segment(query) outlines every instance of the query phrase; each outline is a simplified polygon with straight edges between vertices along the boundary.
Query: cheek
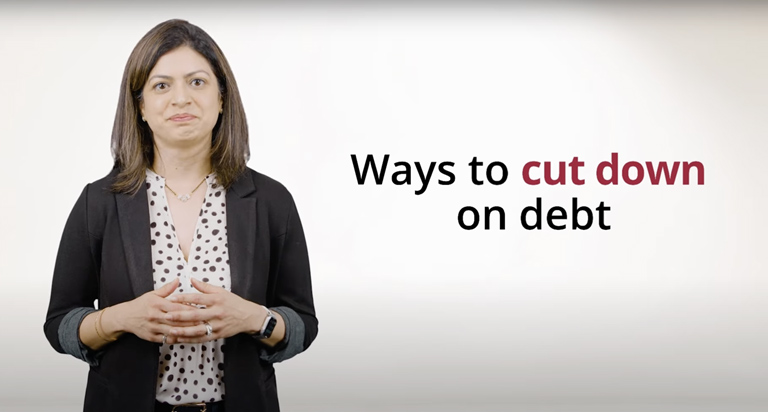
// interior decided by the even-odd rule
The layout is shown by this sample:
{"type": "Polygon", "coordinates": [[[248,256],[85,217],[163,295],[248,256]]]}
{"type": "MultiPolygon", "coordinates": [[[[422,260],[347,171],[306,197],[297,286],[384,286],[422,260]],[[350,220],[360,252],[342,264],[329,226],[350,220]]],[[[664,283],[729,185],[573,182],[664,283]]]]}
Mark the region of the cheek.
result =
{"type": "Polygon", "coordinates": [[[210,119],[214,124],[218,120],[219,114],[220,103],[216,100],[209,100],[206,105],[205,111],[206,113],[206,117],[210,119]]]}
{"type": "Polygon", "coordinates": [[[216,112],[206,116],[206,127],[212,129],[217,124],[218,118],[218,111],[216,111],[216,112]]]}
{"type": "Polygon", "coordinates": [[[162,110],[165,106],[162,100],[162,99],[153,98],[146,102],[145,106],[145,110],[157,112],[162,110]]]}
{"type": "Polygon", "coordinates": [[[143,111],[145,115],[149,116],[153,115],[156,111],[155,107],[153,102],[145,100],[142,105],[142,111],[143,111]]]}

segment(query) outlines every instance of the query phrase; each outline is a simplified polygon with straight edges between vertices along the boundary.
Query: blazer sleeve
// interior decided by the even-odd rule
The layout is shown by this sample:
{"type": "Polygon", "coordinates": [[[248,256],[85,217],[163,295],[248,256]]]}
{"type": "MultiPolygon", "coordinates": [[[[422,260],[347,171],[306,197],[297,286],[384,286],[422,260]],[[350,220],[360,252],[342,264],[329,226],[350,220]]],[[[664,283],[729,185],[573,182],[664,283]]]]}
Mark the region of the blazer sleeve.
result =
{"type": "Polygon", "coordinates": [[[267,362],[276,363],[289,359],[304,351],[304,338],[305,334],[303,322],[297,313],[289,307],[282,306],[269,308],[274,312],[278,313],[283,319],[285,323],[285,336],[281,342],[277,343],[273,348],[261,348],[260,358],[267,362]]]}
{"type": "Polygon", "coordinates": [[[308,252],[302,225],[296,206],[290,194],[288,197],[290,204],[287,205],[289,211],[284,233],[278,237],[278,249],[274,259],[274,264],[271,269],[274,285],[273,299],[268,305],[272,307],[287,307],[294,310],[301,322],[291,322],[304,327],[303,336],[290,336],[289,340],[301,339],[301,351],[306,350],[316,338],[318,331],[318,322],[315,311],[312,290],[308,252]]]}
{"type": "Polygon", "coordinates": [[[67,343],[60,340],[60,326],[70,312],[77,308],[94,308],[94,302],[98,297],[98,269],[92,252],[91,237],[88,226],[88,201],[89,183],[83,190],[70,213],[63,232],[59,246],[54,268],[49,305],[44,326],[45,335],[53,348],[60,353],[72,353],[66,349],[67,343]]]}

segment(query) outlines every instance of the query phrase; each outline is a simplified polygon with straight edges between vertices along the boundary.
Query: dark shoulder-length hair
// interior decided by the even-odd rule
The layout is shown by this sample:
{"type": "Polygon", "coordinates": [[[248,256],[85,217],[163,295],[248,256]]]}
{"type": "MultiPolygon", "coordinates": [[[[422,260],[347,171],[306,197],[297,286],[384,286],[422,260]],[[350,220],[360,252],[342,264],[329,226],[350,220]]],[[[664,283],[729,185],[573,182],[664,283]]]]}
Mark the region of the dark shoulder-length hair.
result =
{"type": "Polygon", "coordinates": [[[206,32],[185,20],[173,19],[159,24],[149,31],[138,43],[133,50],[124,69],[115,119],[111,139],[111,147],[115,167],[119,171],[111,188],[113,192],[135,194],[144,182],[146,168],[151,167],[154,159],[154,148],[152,132],[147,123],[141,121],[140,104],[143,88],[153,67],[163,55],[181,46],[188,46],[206,58],[213,70],[218,82],[223,102],[223,111],[212,131],[211,152],[211,165],[219,183],[228,188],[246,168],[246,164],[250,156],[248,141],[248,131],[245,113],[235,79],[230,67],[220,48],[206,32]]]}

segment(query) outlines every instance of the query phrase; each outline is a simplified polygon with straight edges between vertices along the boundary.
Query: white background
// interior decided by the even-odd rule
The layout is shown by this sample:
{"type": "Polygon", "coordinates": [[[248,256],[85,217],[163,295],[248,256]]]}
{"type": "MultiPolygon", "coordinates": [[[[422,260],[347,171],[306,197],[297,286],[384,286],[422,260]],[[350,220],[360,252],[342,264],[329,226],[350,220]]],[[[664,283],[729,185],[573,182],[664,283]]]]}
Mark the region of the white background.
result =
{"type": "Polygon", "coordinates": [[[87,364],[52,350],[42,332],[56,251],[67,215],[84,185],[105,175],[112,166],[109,143],[123,67],[136,42],[155,25],[170,18],[184,18],[206,30],[220,44],[234,71],[248,116],[253,167],[285,184],[297,200],[309,247],[320,334],[308,352],[277,366],[281,407],[287,411],[443,410],[456,411],[754,411],[768,409],[768,331],[765,157],[768,153],[768,7],[734,5],[625,7],[498,5],[349,6],[344,3],[261,7],[141,4],[132,8],[28,6],[0,8],[0,169],[3,179],[1,252],[2,350],[0,358],[0,409],[81,411],[87,364]],[[454,161],[457,180],[451,187],[432,184],[420,197],[415,186],[357,185],[349,154],[369,154],[397,161],[454,161]],[[617,151],[621,161],[701,161],[706,169],[705,185],[649,185],[604,187],[595,182],[594,167],[617,151]],[[570,205],[571,197],[592,208],[605,201],[611,230],[525,231],[519,224],[519,212],[542,196],[545,207],[570,205]],[[524,162],[571,160],[575,155],[585,162],[583,186],[527,187],[520,176],[524,162]],[[506,230],[462,230],[455,219],[459,208],[502,205],[507,213],[506,230]],[[511,176],[504,186],[472,186],[467,163],[474,157],[508,164],[511,176]]]}

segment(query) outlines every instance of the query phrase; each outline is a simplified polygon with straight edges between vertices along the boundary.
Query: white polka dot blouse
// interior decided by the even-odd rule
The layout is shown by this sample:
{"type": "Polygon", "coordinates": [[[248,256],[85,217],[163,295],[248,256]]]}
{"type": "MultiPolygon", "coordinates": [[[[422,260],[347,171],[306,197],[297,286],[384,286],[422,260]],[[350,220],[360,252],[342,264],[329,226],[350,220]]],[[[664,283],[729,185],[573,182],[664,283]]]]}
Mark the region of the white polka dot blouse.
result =
{"type": "MultiPolygon", "coordinates": [[[[176,278],[180,278],[180,285],[173,293],[201,293],[191,286],[191,277],[231,291],[230,269],[228,257],[225,189],[218,184],[214,173],[206,175],[207,192],[198,218],[189,252],[188,261],[184,260],[176,235],[165,192],[165,179],[149,169],[145,172],[149,206],[154,288],[158,289],[176,278]]],[[[176,404],[219,401],[224,399],[225,389],[223,378],[224,340],[220,339],[208,343],[161,345],[156,394],[157,401],[176,404]]]]}

